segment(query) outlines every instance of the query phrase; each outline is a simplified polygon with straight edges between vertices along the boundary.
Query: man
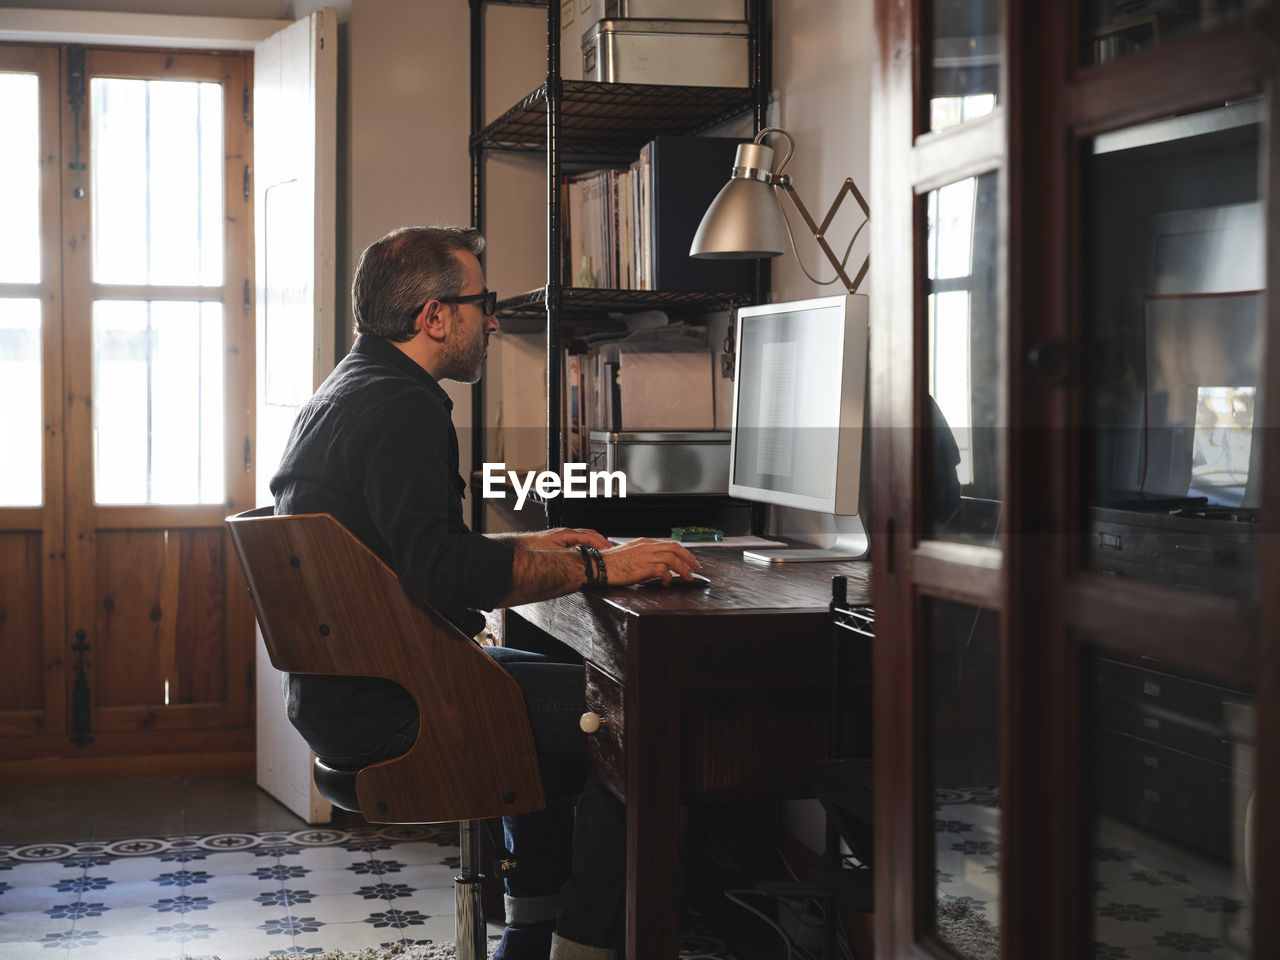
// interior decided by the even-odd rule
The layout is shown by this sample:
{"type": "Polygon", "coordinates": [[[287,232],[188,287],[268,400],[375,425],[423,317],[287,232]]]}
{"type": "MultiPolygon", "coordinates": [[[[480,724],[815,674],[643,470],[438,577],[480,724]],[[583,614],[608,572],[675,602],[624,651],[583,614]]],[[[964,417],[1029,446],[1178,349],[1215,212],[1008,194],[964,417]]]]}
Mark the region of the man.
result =
{"type": "MultiPolygon", "coordinates": [[[[395,571],[406,590],[444,615],[470,636],[481,630],[483,610],[553,598],[592,585],[626,585],[653,578],[689,577],[700,564],[674,541],[637,540],[617,547],[594,531],[562,529],[490,537],[469,531],[462,518],[458,441],[451,417],[452,403],[438,381],[477,382],[491,334],[498,330],[495,293],[488,291],[478,258],[485,241],[476,229],[414,226],[392,232],[363,251],[353,280],[352,299],[358,337],[353,347],[298,415],[278,472],[271,482],[277,514],[330,513],[395,571]]],[[[514,650],[485,648],[522,686],[549,799],[548,811],[504,820],[504,833],[517,867],[507,878],[507,928],[495,957],[510,960],[612,960],[621,934],[625,834],[620,804],[591,776],[583,784],[583,740],[576,723],[583,708],[582,668],[514,650]],[[576,796],[576,819],[566,803],[549,802],[576,796]]],[[[341,769],[354,769],[405,753],[418,733],[417,707],[401,686],[382,680],[292,675],[288,681],[288,716],[321,759],[341,769]]]]}

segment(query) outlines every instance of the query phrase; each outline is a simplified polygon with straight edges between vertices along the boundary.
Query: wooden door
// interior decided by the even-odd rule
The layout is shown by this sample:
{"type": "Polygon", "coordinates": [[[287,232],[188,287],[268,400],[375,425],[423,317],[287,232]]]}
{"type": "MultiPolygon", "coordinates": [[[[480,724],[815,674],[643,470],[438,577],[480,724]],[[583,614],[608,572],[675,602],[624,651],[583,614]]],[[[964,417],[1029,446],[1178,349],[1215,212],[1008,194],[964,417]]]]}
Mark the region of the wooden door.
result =
{"type": "Polygon", "coordinates": [[[66,662],[71,653],[66,636],[63,537],[63,448],[58,417],[62,393],[62,268],[59,253],[58,193],[59,57],[55,48],[0,46],[0,114],[7,138],[0,150],[8,175],[0,185],[7,216],[0,266],[0,409],[0,506],[0,645],[9,661],[0,676],[0,738],[65,737],[67,722],[66,662]]]}
{"type": "MultiPolygon", "coordinates": [[[[42,412],[45,454],[44,530],[62,533],[60,545],[42,531],[43,566],[61,573],[59,584],[46,585],[43,630],[52,653],[40,665],[61,694],[47,697],[47,724],[0,742],[0,758],[14,775],[52,779],[247,772],[252,760],[250,634],[253,615],[222,525],[227,513],[252,502],[252,466],[244,451],[252,442],[252,362],[247,87],[250,66],[245,56],[71,48],[47,48],[60,63],[39,103],[59,116],[60,129],[42,140],[44,281],[60,276],[62,297],[44,296],[44,396],[23,401],[42,412]]],[[[4,579],[33,576],[16,558],[4,579]]],[[[28,624],[14,646],[28,651],[35,637],[28,624]]]]}
{"type": "Polygon", "coordinates": [[[1268,197],[1273,194],[1275,34],[1267,3],[918,2],[877,4],[878,48],[873,169],[876,247],[891,252],[875,282],[872,347],[877,585],[877,956],[1088,957],[1277,956],[1277,922],[1263,909],[1275,887],[1275,777],[1254,760],[1276,742],[1280,556],[1273,532],[1280,486],[1263,482],[1280,453],[1274,378],[1280,370],[1274,309],[1265,295],[1277,263],[1268,197]]]}
{"type": "Polygon", "coordinates": [[[960,4],[921,4],[913,15],[892,4],[878,4],[877,25],[881,55],[874,108],[872,248],[884,251],[872,298],[873,552],[876,564],[876,940],[878,957],[968,954],[975,944],[1021,956],[1011,945],[1024,891],[1009,853],[1023,799],[1010,775],[1010,717],[1017,709],[1010,680],[1014,657],[1008,596],[1021,557],[1007,521],[1018,495],[1010,481],[1009,270],[1009,52],[1001,4],[977,0],[960,4]]]}
{"type": "Polygon", "coordinates": [[[1028,837],[1029,860],[1047,863],[1056,882],[1037,899],[1050,956],[1110,955],[1142,946],[1153,956],[1275,957],[1279,927],[1265,908],[1275,887],[1275,783],[1254,759],[1274,748],[1277,615],[1276,485],[1266,479],[1277,461],[1275,311],[1266,294],[1277,263],[1273,229],[1275,32],[1265,4],[1231,0],[1136,11],[1114,4],[1025,9],[1022,38],[1036,77],[1022,111],[1022,306],[1027,364],[1019,402],[1030,424],[1020,470],[1028,498],[1020,520],[1039,556],[1019,601],[1028,693],[1026,726],[1043,732],[1038,789],[1057,827],[1028,837]]]}

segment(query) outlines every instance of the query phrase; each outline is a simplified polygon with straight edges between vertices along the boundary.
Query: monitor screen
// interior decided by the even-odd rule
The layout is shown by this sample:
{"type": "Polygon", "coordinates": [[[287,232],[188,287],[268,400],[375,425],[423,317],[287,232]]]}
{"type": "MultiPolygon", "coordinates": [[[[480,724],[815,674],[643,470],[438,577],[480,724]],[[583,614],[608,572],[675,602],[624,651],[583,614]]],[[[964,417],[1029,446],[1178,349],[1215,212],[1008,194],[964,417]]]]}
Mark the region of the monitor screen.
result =
{"type": "Polygon", "coordinates": [[[737,323],[737,352],[730,462],[729,495],[767,503],[847,516],[859,514],[868,341],[868,298],[850,295],[741,308],[737,323]]]}

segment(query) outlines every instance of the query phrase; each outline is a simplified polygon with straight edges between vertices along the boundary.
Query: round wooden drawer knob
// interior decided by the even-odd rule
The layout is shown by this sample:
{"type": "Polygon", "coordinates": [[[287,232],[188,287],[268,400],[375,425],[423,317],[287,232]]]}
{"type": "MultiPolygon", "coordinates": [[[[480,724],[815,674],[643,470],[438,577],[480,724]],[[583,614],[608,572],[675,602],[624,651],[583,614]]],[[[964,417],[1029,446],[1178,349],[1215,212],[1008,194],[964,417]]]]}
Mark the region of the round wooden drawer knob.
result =
{"type": "Polygon", "coordinates": [[[587,712],[582,715],[579,722],[580,729],[587,734],[591,734],[596,732],[607,723],[606,719],[592,712],[587,712]]]}

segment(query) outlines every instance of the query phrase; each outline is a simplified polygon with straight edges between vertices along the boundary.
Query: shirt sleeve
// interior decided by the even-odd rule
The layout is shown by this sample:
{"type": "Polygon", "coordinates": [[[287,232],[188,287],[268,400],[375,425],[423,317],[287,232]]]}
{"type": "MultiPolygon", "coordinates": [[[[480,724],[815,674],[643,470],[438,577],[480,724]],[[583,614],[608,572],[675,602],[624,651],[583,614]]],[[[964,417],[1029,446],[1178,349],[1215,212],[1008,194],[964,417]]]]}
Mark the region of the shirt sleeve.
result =
{"type": "Polygon", "coordinates": [[[455,622],[462,622],[466,610],[492,610],[509,587],[515,548],[472,531],[463,522],[461,501],[454,484],[456,475],[450,464],[451,421],[444,405],[422,391],[408,390],[366,412],[361,421],[357,455],[353,460],[372,520],[390,550],[392,567],[407,590],[455,622]]]}

